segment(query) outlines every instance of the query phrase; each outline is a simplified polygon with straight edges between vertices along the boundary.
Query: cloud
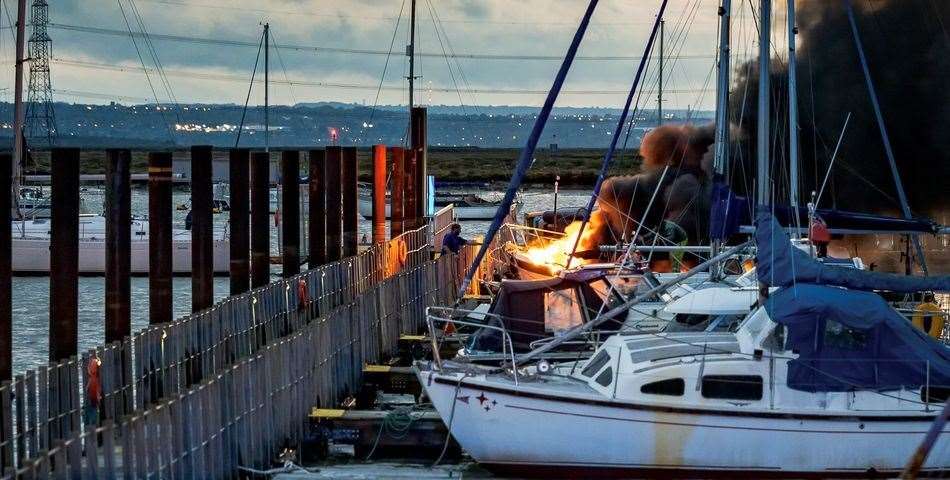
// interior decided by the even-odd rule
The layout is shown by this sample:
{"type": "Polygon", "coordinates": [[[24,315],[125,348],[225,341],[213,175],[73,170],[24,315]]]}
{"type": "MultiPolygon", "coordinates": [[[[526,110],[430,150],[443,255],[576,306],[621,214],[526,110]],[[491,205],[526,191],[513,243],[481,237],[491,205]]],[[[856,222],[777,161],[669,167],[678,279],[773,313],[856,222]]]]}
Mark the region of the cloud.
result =
{"type": "MultiPolygon", "coordinates": [[[[342,53],[289,47],[271,51],[271,78],[283,78],[283,69],[291,79],[362,86],[404,85],[407,73],[405,47],[408,42],[408,0],[356,0],[329,2],[322,0],[261,0],[254,2],[210,0],[120,0],[133,31],[140,31],[139,18],[152,36],[150,44],[140,39],[137,52],[128,36],[115,34],[127,27],[118,3],[108,0],[58,0],[49,4],[54,55],[59,59],[109,65],[140,64],[139,51],[148,66],[154,66],[150,45],[168,74],[168,80],[179,101],[243,101],[247,83],[203,77],[210,69],[218,74],[250,78],[263,22],[269,22],[275,43],[308,47],[328,47],[387,52],[392,44],[392,56],[366,53],[342,53]],[[111,30],[113,34],[93,33],[61,28],[65,25],[111,30]],[[162,35],[212,39],[220,43],[169,40],[162,35]]],[[[560,62],[547,60],[464,58],[464,54],[563,56],[587,3],[579,0],[525,0],[518,2],[499,0],[418,0],[417,52],[433,54],[416,60],[421,85],[451,90],[422,95],[436,103],[459,104],[457,84],[465,103],[494,104],[540,104],[544,95],[489,92],[470,94],[466,90],[547,90],[560,62]]],[[[686,39],[677,49],[698,57],[679,61],[669,79],[669,90],[699,90],[713,63],[718,0],[671,0],[667,16],[671,40],[676,34],[686,39]]],[[[602,1],[579,54],[587,56],[640,56],[659,2],[602,1]]],[[[616,61],[577,61],[566,86],[567,90],[614,90],[614,94],[565,95],[563,105],[619,106],[637,65],[634,60],[616,61]]],[[[143,73],[53,64],[54,88],[80,90],[79,85],[104,93],[119,92],[129,96],[152,97],[143,73]]],[[[290,101],[293,95],[300,101],[374,101],[377,92],[371,88],[323,88],[313,85],[296,87],[294,95],[278,93],[278,101],[290,101]]],[[[691,92],[668,95],[672,105],[712,104],[711,93],[691,92]]],[[[385,89],[379,94],[382,103],[404,103],[405,92],[385,89]]]]}

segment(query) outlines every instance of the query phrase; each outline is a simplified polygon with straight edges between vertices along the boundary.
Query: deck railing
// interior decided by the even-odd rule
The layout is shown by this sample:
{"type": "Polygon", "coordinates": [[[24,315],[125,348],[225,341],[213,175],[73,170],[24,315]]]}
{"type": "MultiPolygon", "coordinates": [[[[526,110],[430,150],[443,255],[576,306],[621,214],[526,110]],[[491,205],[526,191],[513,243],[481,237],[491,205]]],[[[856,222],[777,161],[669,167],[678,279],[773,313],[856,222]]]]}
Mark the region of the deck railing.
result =
{"type": "Polygon", "coordinates": [[[162,325],[149,326],[120,342],[104,345],[69,360],[32,369],[0,386],[0,478],[118,478],[189,478],[201,471],[214,478],[235,478],[239,467],[263,468],[284,444],[295,444],[301,437],[308,408],[315,405],[329,406],[357,388],[364,364],[395,354],[400,333],[418,333],[425,324],[425,307],[453,302],[471,250],[431,260],[432,227],[428,225],[383,244],[373,245],[359,255],[317,268],[222,301],[211,308],[162,325]]]}

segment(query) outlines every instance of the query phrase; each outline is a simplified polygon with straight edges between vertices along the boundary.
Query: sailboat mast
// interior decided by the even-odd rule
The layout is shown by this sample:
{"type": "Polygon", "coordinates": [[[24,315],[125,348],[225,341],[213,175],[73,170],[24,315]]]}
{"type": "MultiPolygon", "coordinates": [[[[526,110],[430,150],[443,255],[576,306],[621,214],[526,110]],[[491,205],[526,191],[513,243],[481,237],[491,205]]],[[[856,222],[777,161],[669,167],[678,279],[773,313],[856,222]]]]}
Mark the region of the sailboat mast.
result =
{"type": "Polygon", "coordinates": [[[16,55],[15,64],[14,133],[13,183],[13,190],[14,206],[18,206],[19,188],[22,174],[21,169],[24,162],[24,126],[25,110],[23,102],[23,66],[26,61],[25,54],[26,0],[18,0],[16,32],[16,55]]]}
{"type": "Polygon", "coordinates": [[[757,147],[757,206],[769,205],[770,193],[770,158],[769,154],[770,124],[769,118],[770,80],[769,68],[770,62],[771,2],[771,0],[761,0],[760,5],[759,60],[757,147]]]}
{"type": "MultiPolygon", "coordinates": [[[[714,171],[728,185],[727,172],[729,157],[729,115],[730,59],[730,48],[731,0],[722,0],[719,12],[720,19],[719,32],[719,47],[717,67],[717,93],[715,134],[714,171]]],[[[720,278],[722,272],[721,265],[718,261],[711,266],[710,272],[713,279],[720,278]]],[[[717,238],[711,242],[712,256],[719,255],[723,241],[717,238]]]]}
{"type": "Polygon", "coordinates": [[[265,23],[264,28],[264,135],[265,151],[269,153],[269,23],[265,23]]]}
{"type": "Polygon", "coordinates": [[[410,25],[410,43],[407,49],[407,54],[409,57],[409,73],[408,77],[409,93],[409,113],[411,119],[411,113],[414,106],[414,85],[415,75],[414,71],[415,63],[415,38],[416,16],[416,0],[411,0],[410,25]]]}
{"type": "Polygon", "coordinates": [[[719,13],[720,17],[720,32],[718,60],[717,103],[716,120],[714,168],[716,173],[723,176],[727,175],[729,152],[729,98],[730,76],[730,52],[731,4],[731,0],[722,0],[719,13]]]}
{"type": "Polygon", "coordinates": [[[664,80],[663,76],[664,70],[664,45],[665,21],[661,17],[659,24],[659,72],[658,81],[657,114],[657,126],[662,125],[663,121],[663,86],[664,80]]]}
{"type": "MultiPolygon", "coordinates": [[[[795,15],[795,0],[787,0],[788,59],[788,76],[789,156],[790,204],[793,210],[799,208],[799,149],[797,76],[796,37],[797,31],[795,15]]],[[[798,215],[794,216],[797,224],[798,215]]]]}

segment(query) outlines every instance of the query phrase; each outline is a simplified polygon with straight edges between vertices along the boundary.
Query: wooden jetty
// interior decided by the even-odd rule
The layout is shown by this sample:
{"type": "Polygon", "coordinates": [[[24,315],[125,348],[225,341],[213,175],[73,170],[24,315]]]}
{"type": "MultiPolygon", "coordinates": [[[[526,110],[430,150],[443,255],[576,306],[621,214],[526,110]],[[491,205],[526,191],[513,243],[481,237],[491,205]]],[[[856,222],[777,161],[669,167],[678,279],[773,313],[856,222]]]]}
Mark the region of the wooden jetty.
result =
{"type": "MultiPolygon", "coordinates": [[[[152,325],[86,352],[75,352],[74,338],[63,342],[51,334],[51,349],[74,352],[0,382],[0,478],[238,478],[242,468],[265,469],[284,447],[300,443],[312,408],[334,408],[345,397],[358,392],[365,365],[379,362],[398,353],[400,335],[421,332],[427,306],[454,302],[472,250],[434,259],[432,244],[453,221],[450,207],[427,221],[406,212],[416,227],[337,261],[322,264],[323,256],[311,257],[310,268],[245,292],[249,274],[257,286],[253,256],[257,251],[254,218],[250,221],[251,254],[232,257],[232,297],[176,320],[170,320],[170,285],[167,278],[151,278],[152,325]]],[[[155,189],[167,188],[159,178],[168,178],[167,156],[154,156],[155,189]]],[[[128,308],[113,308],[109,324],[112,332],[121,332],[128,321],[128,308]]],[[[171,210],[169,194],[156,195],[156,210],[171,210]]],[[[120,290],[129,277],[116,267],[115,288],[120,290]]],[[[311,192],[324,190],[325,178],[311,178],[311,192]]],[[[196,275],[193,289],[204,293],[207,279],[196,275]]],[[[324,212],[312,209],[310,221],[322,226],[324,212]]],[[[207,148],[196,148],[193,160],[211,158],[207,148]]],[[[67,310],[67,333],[72,337],[77,326],[67,310]]],[[[161,229],[168,217],[157,214],[151,227],[161,229]]],[[[122,173],[115,190],[123,193],[129,177],[122,173]]],[[[341,196],[327,198],[327,203],[350,207],[341,196]]],[[[128,259],[120,240],[115,263],[128,259]]],[[[355,175],[349,174],[354,188],[343,187],[341,195],[355,194],[355,175]]],[[[77,280],[68,274],[54,280],[66,285],[77,280]]],[[[236,151],[232,157],[247,163],[247,151],[236,151]]],[[[350,239],[351,224],[344,223],[343,237],[350,239]]],[[[167,245],[155,244],[153,251],[161,255],[167,245]]],[[[248,170],[239,168],[234,176],[245,178],[248,170]]],[[[194,263],[207,262],[207,257],[195,254],[194,263]]],[[[78,151],[53,153],[78,158],[78,151]]],[[[0,164],[9,165],[10,157],[0,154],[0,164]]],[[[312,247],[328,241],[311,237],[312,247]]],[[[78,169],[59,174],[78,177],[78,169]]],[[[113,156],[127,162],[124,152],[113,156]]],[[[253,191],[253,152],[250,173],[253,191]]],[[[356,252],[340,244],[341,251],[356,252]]]]}

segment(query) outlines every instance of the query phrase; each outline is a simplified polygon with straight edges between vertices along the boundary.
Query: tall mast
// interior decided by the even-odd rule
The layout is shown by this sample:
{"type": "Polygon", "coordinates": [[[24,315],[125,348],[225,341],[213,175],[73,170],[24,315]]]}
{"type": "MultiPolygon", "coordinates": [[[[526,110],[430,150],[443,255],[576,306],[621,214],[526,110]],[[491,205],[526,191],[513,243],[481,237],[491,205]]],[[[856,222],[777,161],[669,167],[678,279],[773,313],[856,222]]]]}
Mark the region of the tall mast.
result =
{"type": "MultiPolygon", "coordinates": [[[[728,186],[727,173],[729,158],[729,114],[728,110],[729,102],[730,74],[730,48],[731,0],[722,0],[719,12],[720,19],[719,32],[719,49],[717,66],[718,70],[717,85],[716,121],[714,163],[714,171],[728,186]]],[[[712,256],[718,255],[722,247],[722,240],[716,239],[711,242],[712,256]]],[[[711,275],[715,280],[721,277],[721,264],[717,262],[711,266],[711,275]]]]}
{"type": "Polygon", "coordinates": [[[769,205],[770,195],[770,178],[769,133],[770,124],[769,120],[770,80],[769,68],[770,62],[771,0],[761,0],[760,5],[759,60],[758,108],[757,145],[757,206],[769,205]]]}
{"type": "Polygon", "coordinates": [[[265,151],[269,153],[269,23],[265,23],[264,26],[264,105],[264,133],[265,151]]]}
{"type": "Polygon", "coordinates": [[[658,81],[657,114],[657,126],[661,125],[663,122],[663,84],[664,62],[664,40],[665,20],[661,19],[659,25],[659,76],[658,81]]]}
{"type": "Polygon", "coordinates": [[[715,172],[723,176],[727,175],[729,152],[729,99],[730,77],[730,62],[731,40],[730,36],[731,22],[731,0],[723,0],[719,11],[720,19],[720,32],[718,59],[717,99],[716,116],[715,149],[714,164],[715,172]]]}
{"type": "MultiPolygon", "coordinates": [[[[797,79],[796,40],[797,29],[795,22],[795,0],[787,0],[788,60],[788,76],[789,154],[790,204],[793,210],[799,206],[799,154],[798,109],[797,79]]],[[[793,217],[798,221],[798,214],[793,217]]]]}
{"type": "Polygon", "coordinates": [[[407,48],[407,54],[409,57],[409,73],[408,77],[409,93],[409,112],[411,117],[411,112],[414,105],[414,85],[415,75],[414,71],[415,61],[415,38],[416,16],[416,0],[411,0],[410,25],[410,43],[407,48]]]}
{"type": "Polygon", "coordinates": [[[26,0],[18,0],[16,32],[16,39],[15,80],[14,139],[13,184],[14,205],[17,205],[19,187],[22,173],[21,168],[24,163],[24,123],[25,111],[23,101],[23,65],[26,60],[24,55],[25,47],[26,0]]]}

